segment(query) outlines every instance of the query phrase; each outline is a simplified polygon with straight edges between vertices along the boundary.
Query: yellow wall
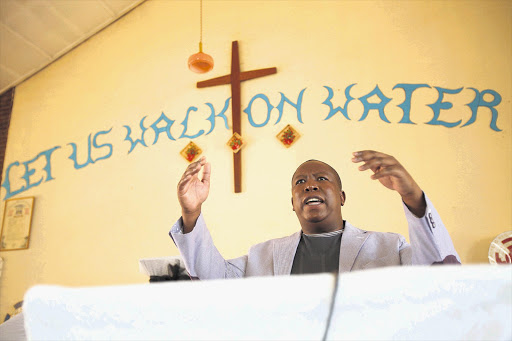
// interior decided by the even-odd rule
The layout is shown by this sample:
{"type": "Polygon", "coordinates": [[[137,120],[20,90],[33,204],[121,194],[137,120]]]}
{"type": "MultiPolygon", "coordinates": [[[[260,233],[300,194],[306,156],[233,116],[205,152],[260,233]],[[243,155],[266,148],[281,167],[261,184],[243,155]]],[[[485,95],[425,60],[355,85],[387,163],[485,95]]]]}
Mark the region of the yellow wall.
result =
{"type": "MultiPolygon", "coordinates": [[[[196,90],[195,82],[229,73],[232,40],[239,40],[242,71],[275,66],[278,74],[242,83],[242,110],[257,93],[265,94],[276,107],[282,91],[294,103],[304,87],[301,125],[294,108],[286,104],[281,122],[275,125],[279,111],[273,109],[269,124],[257,129],[249,124],[246,114],[242,113],[244,135],[248,143],[243,153],[244,192],[233,194],[232,155],[225,145],[231,133],[218,118],[213,133],[194,139],[212,163],[212,187],[203,210],[219,250],[227,258],[244,254],[252,244],[290,234],[300,229],[290,203],[290,178],[297,165],[310,157],[326,161],[339,170],[348,197],[342,215],[357,226],[371,230],[392,231],[408,235],[399,196],[373,181],[350,161],[353,150],[376,149],[398,157],[436,205],[464,263],[487,262],[488,245],[496,235],[511,228],[511,124],[512,4],[506,1],[204,1],[204,50],[215,58],[215,70],[205,75],[194,74],[185,67],[188,56],[196,52],[199,33],[198,2],[151,0],[16,88],[3,175],[10,163],[28,161],[49,148],[60,146],[51,156],[52,179],[12,197],[35,196],[35,204],[29,250],[0,252],[5,264],[0,283],[0,317],[5,315],[31,285],[45,283],[76,286],[146,282],[148,278],[138,273],[138,259],[179,254],[166,233],[180,214],[175,187],[187,163],[178,153],[190,140],[180,138],[184,116],[191,105],[199,109],[190,116],[189,133],[210,129],[208,101],[218,113],[231,93],[228,86],[196,90]],[[147,147],[137,146],[130,154],[124,126],[130,126],[134,135],[140,137],[139,122],[146,115],[146,128],[163,114],[176,121],[171,130],[176,142],[162,134],[153,146],[155,135],[150,128],[145,135],[147,147]],[[73,167],[71,142],[78,144],[78,162],[85,162],[88,135],[111,129],[110,133],[98,136],[98,144],[111,143],[113,156],[77,170],[73,167]],[[496,91],[503,99],[497,107],[499,132],[491,129],[491,111],[480,107],[475,123],[460,127],[472,117],[468,104],[475,99],[473,89],[496,91]],[[390,101],[384,111],[391,124],[380,120],[377,110],[371,110],[365,120],[359,121],[364,109],[358,98],[367,94],[377,85],[390,101]],[[424,124],[432,119],[433,111],[426,105],[438,101],[436,87],[451,89],[464,88],[457,94],[443,96],[454,108],[441,111],[440,120],[463,123],[453,128],[424,124]],[[411,120],[417,124],[401,124],[404,90],[392,88],[399,83],[427,83],[430,87],[415,91],[411,103],[411,120]],[[345,88],[354,82],[348,120],[339,113],[325,121],[329,108],[321,103],[327,98],[326,85],[334,90],[333,105],[345,105],[345,88]],[[274,136],[289,122],[303,135],[289,150],[281,146],[274,136]]],[[[23,186],[22,167],[13,167],[9,176],[12,191],[23,186]]],[[[256,100],[252,109],[255,121],[264,122],[266,111],[262,100],[256,100]]],[[[37,171],[31,177],[32,183],[45,176],[43,157],[30,165],[37,171]]],[[[93,160],[107,154],[108,147],[92,150],[93,160]]],[[[6,188],[1,188],[1,198],[6,198],[6,188]]]]}

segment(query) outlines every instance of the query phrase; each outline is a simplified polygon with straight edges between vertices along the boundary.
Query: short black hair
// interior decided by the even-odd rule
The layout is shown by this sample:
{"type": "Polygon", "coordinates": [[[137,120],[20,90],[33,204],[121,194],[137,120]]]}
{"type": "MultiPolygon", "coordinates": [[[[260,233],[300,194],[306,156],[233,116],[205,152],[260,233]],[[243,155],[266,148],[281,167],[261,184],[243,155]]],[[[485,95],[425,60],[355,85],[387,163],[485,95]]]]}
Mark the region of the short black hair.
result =
{"type": "MultiPolygon", "coordinates": [[[[298,166],[297,169],[304,164],[308,162],[312,162],[313,161],[322,163],[329,167],[336,177],[336,179],[335,179],[339,187],[340,191],[342,190],[342,182],[340,177],[337,171],[330,165],[325,162],[318,160],[314,159],[310,159],[306,161],[305,161],[298,166]]],[[[295,176],[295,173],[294,174],[295,176]]]]}

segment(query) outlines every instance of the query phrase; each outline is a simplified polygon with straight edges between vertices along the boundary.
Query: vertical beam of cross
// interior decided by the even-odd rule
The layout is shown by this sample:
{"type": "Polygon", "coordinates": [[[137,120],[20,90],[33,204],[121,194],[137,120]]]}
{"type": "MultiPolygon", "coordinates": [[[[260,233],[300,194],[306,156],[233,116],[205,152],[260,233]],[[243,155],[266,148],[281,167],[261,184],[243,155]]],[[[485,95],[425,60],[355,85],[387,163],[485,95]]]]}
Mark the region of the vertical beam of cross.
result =
{"type": "MultiPolygon", "coordinates": [[[[231,74],[203,81],[197,83],[197,88],[202,88],[220,85],[231,84],[232,106],[232,129],[234,134],[235,132],[242,136],[241,125],[241,82],[247,80],[261,77],[277,73],[276,67],[248,71],[244,72],[240,72],[240,67],[238,41],[232,41],[232,48],[231,74]]],[[[234,171],[234,189],[235,193],[240,193],[242,190],[241,182],[242,178],[241,166],[242,160],[242,149],[236,153],[233,153],[234,171]]]]}

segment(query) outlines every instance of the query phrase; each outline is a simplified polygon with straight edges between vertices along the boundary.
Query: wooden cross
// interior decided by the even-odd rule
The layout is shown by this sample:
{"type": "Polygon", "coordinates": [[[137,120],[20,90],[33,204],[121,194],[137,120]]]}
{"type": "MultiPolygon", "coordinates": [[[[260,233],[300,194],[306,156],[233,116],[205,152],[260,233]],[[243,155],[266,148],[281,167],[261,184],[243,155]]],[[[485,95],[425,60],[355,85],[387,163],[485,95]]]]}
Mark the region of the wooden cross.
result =
{"type": "MultiPolygon", "coordinates": [[[[231,84],[232,104],[232,130],[234,135],[235,132],[242,136],[241,127],[241,89],[240,85],[242,81],[244,81],[268,75],[274,74],[278,71],[275,67],[242,72],[240,72],[238,41],[232,41],[232,48],[231,74],[196,83],[198,88],[202,88],[214,86],[231,84]]],[[[234,167],[234,185],[235,193],[241,193],[241,156],[242,152],[241,150],[236,153],[233,153],[234,167]]]]}

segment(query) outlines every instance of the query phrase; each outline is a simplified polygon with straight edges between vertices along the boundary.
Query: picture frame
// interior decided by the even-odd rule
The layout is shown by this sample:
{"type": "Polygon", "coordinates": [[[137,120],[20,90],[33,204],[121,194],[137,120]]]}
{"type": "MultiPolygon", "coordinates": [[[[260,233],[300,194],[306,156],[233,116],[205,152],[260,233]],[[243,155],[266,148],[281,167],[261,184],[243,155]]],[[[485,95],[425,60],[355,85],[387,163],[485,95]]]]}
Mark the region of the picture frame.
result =
{"type": "Polygon", "coordinates": [[[34,197],[25,197],[23,198],[9,199],[5,201],[2,228],[0,235],[0,251],[7,251],[28,249],[29,245],[34,201],[34,197]]]}

